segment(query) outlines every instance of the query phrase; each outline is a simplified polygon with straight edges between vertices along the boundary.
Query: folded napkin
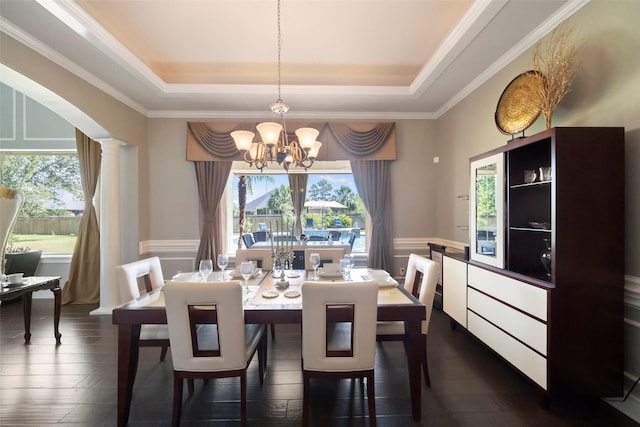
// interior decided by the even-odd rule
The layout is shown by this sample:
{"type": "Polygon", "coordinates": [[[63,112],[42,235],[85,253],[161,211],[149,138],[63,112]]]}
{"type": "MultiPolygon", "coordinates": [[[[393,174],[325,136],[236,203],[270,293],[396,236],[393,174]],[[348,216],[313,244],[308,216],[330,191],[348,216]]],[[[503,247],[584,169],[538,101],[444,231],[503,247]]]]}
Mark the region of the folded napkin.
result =
{"type": "Polygon", "coordinates": [[[342,275],[338,268],[327,269],[326,267],[331,264],[327,264],[323,267],[318,269],[318,276],[321,277],[342,277],[342,275]]]}

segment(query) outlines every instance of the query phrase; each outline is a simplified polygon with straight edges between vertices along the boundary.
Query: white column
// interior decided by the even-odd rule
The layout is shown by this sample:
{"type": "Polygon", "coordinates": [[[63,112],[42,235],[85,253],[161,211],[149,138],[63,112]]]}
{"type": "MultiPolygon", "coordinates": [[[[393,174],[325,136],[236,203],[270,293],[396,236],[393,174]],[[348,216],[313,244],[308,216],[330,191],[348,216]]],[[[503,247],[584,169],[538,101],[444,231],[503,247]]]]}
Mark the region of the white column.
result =
{"type": "Polygon", "coordinates": [[[119,153],[122,142],[114,139],[99,140],[102,150],[102,158],[101,162],[99,202],[100,211],[98,215],[100,228],[100,307],[90,313],[93,314],[104,314],[111,315],[112,309],[120,304],[119,294],[115,272],[115,267],[120,264],[121,258],[120,219],[120,164],[119,153]]]}

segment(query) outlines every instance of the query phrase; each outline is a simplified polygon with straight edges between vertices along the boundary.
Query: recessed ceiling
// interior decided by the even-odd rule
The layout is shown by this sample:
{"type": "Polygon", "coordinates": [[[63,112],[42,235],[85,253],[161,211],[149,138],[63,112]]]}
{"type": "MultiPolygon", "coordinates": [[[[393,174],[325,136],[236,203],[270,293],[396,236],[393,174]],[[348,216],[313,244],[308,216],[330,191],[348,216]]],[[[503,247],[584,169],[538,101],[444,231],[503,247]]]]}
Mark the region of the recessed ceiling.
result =
{"type": "MultiPolygon", "coordinates": [[[[437,118],[586,2],[570,0],[335,0],[281,0],[281,67],[282,97],[291,107],[290,116],[313,118],[437,118]]],[[[277,98],[277,0],[131,0],[109,1],[83,0],[2,0],[0,7],[0,29],[149,117],[170,117],[255,118],[268,115],[268,105],[277,98]]]]}

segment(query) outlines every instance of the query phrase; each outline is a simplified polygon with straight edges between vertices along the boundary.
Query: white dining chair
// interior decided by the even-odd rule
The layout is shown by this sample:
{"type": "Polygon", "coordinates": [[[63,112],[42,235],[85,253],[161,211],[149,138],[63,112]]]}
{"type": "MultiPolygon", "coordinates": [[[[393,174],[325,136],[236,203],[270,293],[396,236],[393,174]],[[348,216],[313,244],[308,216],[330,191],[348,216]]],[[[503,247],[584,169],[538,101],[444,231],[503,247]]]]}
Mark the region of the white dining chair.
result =
{"type": "Polygon", "coordinates": [[[303,377],[303,425],[309,425],[310,411],[310,378],[366,378],[368,408],[370,426],[376,426],[374,378],[378,286],[374,281],[346,282],[327,282],[307,281],[302,284],[302,355],[303,377]],[[347,322],[342,317],[340,323],[329,323],[328,315],[332,312],[346,315],[347,322]]]}
{"type": "Polygon", "coordinates": [[[269,248],[259,249],[256,248],[252,249],[239,249],[236,251],[235,262],[235,266],[239,267],[243,261],[252,261],[256,262],[258,268],[262,268],[263,271],[269,271],[273,270],[273,258],[271,249],[269,248]]]}
{"type": "MultiPolygon", "coordinates": [[[[117,266],[116,273],[120,298],[120,302],[124,303],[140,297],[142,284],[139,281],[141,278],[144,285],[144,291],[149,292],[155,289],[163,286],[164,282],[160,261],[157,256],[148,258],[117,266]]],[[[149,347],[154,346],[161,347],[160,361],[164,361],[170,344],[168,329],[166,325],[149,325],[141,325],[139,346],[144,347],[149,347]]]]}
{"type": "Polygon", "coordinates": [[[243,310],[243,291],[240,281],[210,282],[176,282],[170,281],[163,288],[172,353],[174,380],[172,425],[179,426],[181,417],[182,403],[183,379],[207,379],[234,377],[240,377],[241,425],[247,425],[247,369],[257,350],[260,385],[263,382],[267,359],[267,343],[264,324],[245,325],[243,310]],[[205,316],[214,312],[215,316],[205,316]],[[202,327],[196,328],[196,323],[202,327]]]}
{"type": "MultiPolygon", "coordinates": [[[[430,380],[427,361],[427,334],[429,326],[431,314],[433,309],[433,303],[440,266],[440,263],[416,254],[410,254],[405,277],[404,288],[418,299],[425,306],[426,316],[421,326],[421,333],[423,337],[419,351],[422,359],[421,363],[426,384],[430,386],[430,380]]],[[[377,322],[376,332],[378,341],[405,341],[405,335],[404,322],[395,321],[393,322],[377,322]]]]}
{"type": "Polygon", "coordinates": [[[305,248],[304,254],[305,264],[305,271],[313,270],[313,267],[311,266],[309,258],[311,253],[319,253],[321,261],[321,266],[327,263],[332,263],[337,265],[339,263],[340,259],[344,258],[345,252],[345,248],[305,248]]]}

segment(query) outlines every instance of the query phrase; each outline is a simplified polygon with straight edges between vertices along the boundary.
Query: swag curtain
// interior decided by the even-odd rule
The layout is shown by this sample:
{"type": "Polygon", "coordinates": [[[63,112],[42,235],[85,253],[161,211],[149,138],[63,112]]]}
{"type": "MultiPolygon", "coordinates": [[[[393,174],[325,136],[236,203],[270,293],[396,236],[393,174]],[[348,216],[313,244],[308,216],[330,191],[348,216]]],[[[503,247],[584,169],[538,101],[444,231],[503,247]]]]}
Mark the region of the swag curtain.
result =
{"type": "Polygon", "coordinates": [[[69,279],[63,288],[62,295],[62,303],[86,304],[99,303],[100,299],[100,232],[95,209],[93,202],[100,170],[101,154],[101,145],[96,141],[92,140],[76,128],[76,143],[79,162],[80,175],[84,198],[84,209],[79,226],[77,238],[70,266],[69,279]]]}

